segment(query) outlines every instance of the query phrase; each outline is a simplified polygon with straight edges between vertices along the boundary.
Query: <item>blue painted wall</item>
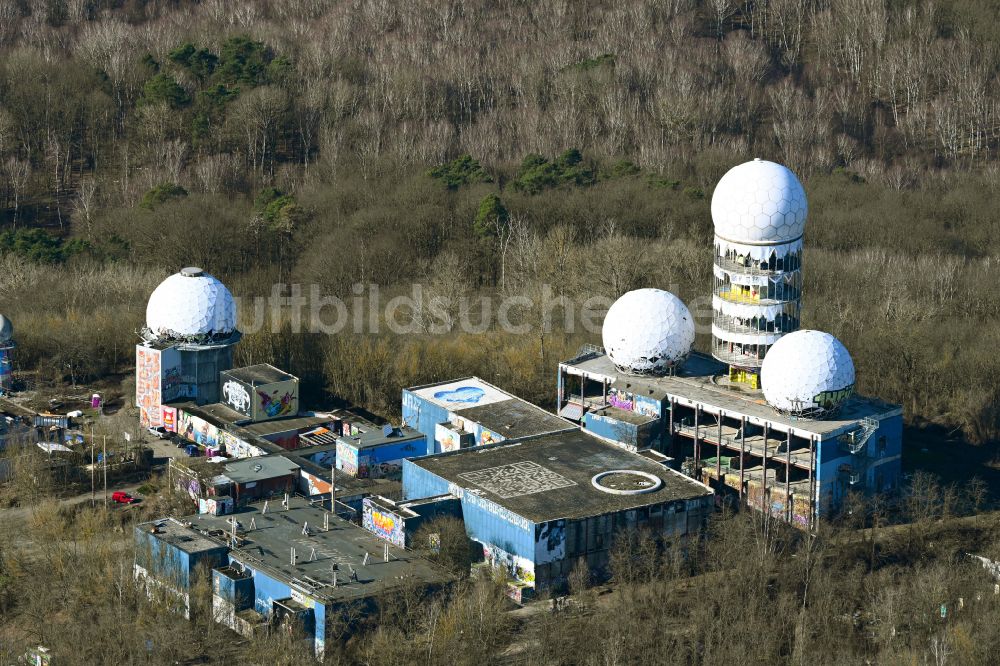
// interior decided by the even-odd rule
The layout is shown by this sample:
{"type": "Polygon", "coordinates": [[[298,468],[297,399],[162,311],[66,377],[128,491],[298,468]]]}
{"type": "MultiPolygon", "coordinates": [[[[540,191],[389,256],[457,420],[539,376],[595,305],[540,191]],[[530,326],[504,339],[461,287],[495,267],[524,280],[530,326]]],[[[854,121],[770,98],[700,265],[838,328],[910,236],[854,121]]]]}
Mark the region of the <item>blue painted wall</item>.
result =
{"type": "Polygon", "coordinates": [[[291,597],[291,590],[288,585],[272,578],[266,573],[246,565],[246,570],[252,573],[254,588],[254,609],[259,613],[268,617],[272,611],[273,600],[291,597]]]}
{"type": "Polygon", "coordinates": [[[902,472],[901,462],[903,425],[902,414],[880,420],[878,429],[867,440],[865,454],[851,454],[836,437],[819,442],[817,457],[817,482],[819,486],[821,512],[837,508],[851,488],[847,482],[848,474],[840,470],[844,466],[858,467],[862,461],[867,464],[862,482],[852,488],[869,492],[877,492],[878,474],[882,479],[882,491],[898,488],[902,472]],[[884,436],[884,450],[880,451],[880,441],[884,436]]]}
{"type": "Polygon", "coordinates": [[[144,530],[141,526],[134,529],[135,540],[138,551],[137,562],[156,578],[174,585],[178,590],[187,591],[191,584],[191,576],[202,563],[209,569],[222,565],[226,560],[227,548],[223,546],[202,552],[191,554],[176,546],[164,541],[148,531],[148,525],[144,530]]]}
{"type": "Polygon", "coordinates": [[[589,431],[601,437],[635,447],[638,441],[638,427],[634,424],[624,422],[592,412],[587,412],[584,417],[584,427],[589,431]]]}
{"type": "Polygon", "coordinates": [[[405,500],[421,499],[449,493],[449,485],[447,481],[431,473],[408,460],[404,460],[402,466],[402,495],[405,500]]]}
{"type": "Polygon", "coordinates": [[[254,582],[253,578],[234,579],[222,574],[217,570],[213,570],[213,593],[235,605],[237,612],[253,604],[254,596],[254,582]]]}
{"type": "Polygon", "coordinates": [[[408,426],[424,434],[427,446],[426,451],[427,455],[439,452],[435,450],[435,427],[437,423],[448,421],[448,410],[404,388],[402,392],[402,418],[408,426]]]}
{"type": "Polygon", "coordinates": [[[467,493],[460,487],[450,488],[449,482],[409,461],[403,461],[403,495],[405,499],[420,499],[450,492],[460,496],[463,520],[469,537],[486,544],[496,545],[511,554],[533,561],[535,557],[535,524],[509,511],[489,500],[472,493],[467,493]]]}
{"type": "Polygon", "coordinates": [[[396,442],[375,447],[362,448],[358,452],[359,463],[365,459],[369,464],[400,461],[405,458],[421,456],[425,455],[427,447],[426,436],[401,442],[396,442]]]}

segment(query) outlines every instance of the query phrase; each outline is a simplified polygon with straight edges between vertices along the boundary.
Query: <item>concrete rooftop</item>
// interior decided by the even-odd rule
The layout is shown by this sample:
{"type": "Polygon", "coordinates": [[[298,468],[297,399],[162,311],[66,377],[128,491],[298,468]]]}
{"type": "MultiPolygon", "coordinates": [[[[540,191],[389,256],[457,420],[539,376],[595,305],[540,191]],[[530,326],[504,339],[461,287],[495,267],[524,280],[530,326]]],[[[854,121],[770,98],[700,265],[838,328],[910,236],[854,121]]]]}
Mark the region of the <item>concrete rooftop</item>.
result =
{"type": "Polygon", "coordinates": [[[535,523],[540,523],[563,518],[574,519],[599,515],[666,502],[713,494],[710,488],[645,457],[599,439],[580,430],[574,430],[541,436],[510,443],[506,442],[410,460],[412,464],[427,470],[464,489],[473,492],[535,523]],[[631,495],[616,495],[599,490],[592,485],[593,475],[614,470],[632,470],[648,473],[663,480],[662,486],[655,491],[631,495]]]}
{"type": "MultiPolygon", "coordinates": [[[[269,501],[267,513],[262,513],[263,503],[257,503],[229,516],[194,515],[182,519],[190,522],[193,530],[204,531],[219,530],[232,531],[231,518],[236,518],[240,545],[230,553],[231,558],[286,582],[292,582],[311,595],[331,603],[364,599],[402,585],[407,580],[433,585],[442,585],[454,580],[451,575],[427,560],[401,548],[389,544],[389,562],[383,560],[384,547],[387,543],[364,529],[337,517],[299,497],[293,497],[287,510],[283,509],[280,501],[269,501]],[[291,564],[290,550],[296,548],[297,564],[291,564]],[[328,516],[330,529],[323,532],[324,515],[328,516]],[[337,585],[333,585],[333,566],[337,570],[337,585]],[[303,534],[303,527],[308,522],[309,534],[303,534]],[[357,574],[357,580],[352,580],[351,569],[357,574]],[[367,553],[369,564],[363,564],[367,553]],[[316,559],[310,560],[314,550],[316,559]]],[[[227,534],[220,537],[206,537],[226,544],[227,534]]]]}
{"type": "Polygon", "coordinates": [[[244,367],[223,371],[226,375],[244,382],[253,386],[268,384],[294,379],[295,377],[267,363],[263,363],[244,367]]]}
{"type": "Polygon", "coordinates": [[[737,417],[746,416],[751,423],[762,425],[766,422],[773,428],[786,433],[790,429],[799,434],[813,434],[824,439],[855,429],[858,421],[865,417],[880,419],[901,414],[903,408],[877,399],[856,395],[849,399],[837,415],[827,420],[813,420],[797,418],[780,414],[767,404],[761,391],[729,382],[727,366],[704,354],[693,353],[674,376],[653,377],[628,375],[617,370],[608,356],[602,353],[590,352],[560,364],[562,370],[578,375],[585,373],[590,379],[607,381],[615,388],[637,394],[646,395],[655,399],[672,398],[679,404],[691,407],[698,405],[704,411],[715,414],[721,410],[728,416],[737,417]]]}
{"type": "Polygon", "coordinates": [[[508,439],[518,438],[567,430],[576,427],[561,418],[529,402],[515,396],[477,377],[469,377],[458,380],[452,380],[411,388],[407,390],[446,408],[460,418],[482,425],[485,428],[508,439]],[[479,391],[463,398],[462,391],[479,391]]]}

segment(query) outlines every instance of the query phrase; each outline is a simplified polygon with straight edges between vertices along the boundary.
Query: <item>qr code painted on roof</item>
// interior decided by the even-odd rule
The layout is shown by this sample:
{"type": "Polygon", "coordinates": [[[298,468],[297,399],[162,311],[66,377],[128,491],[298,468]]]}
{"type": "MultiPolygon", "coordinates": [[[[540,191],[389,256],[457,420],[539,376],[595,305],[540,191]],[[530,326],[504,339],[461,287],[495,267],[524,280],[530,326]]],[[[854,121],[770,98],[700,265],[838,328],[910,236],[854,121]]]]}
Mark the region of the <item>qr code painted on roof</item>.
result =
{"type": "Polygon", "coordinates": [[[510,498],[542,492],[575,485],[575,482],[534,462],[526,461],[459,474],[460,478],[502,498],[510,498]]]}

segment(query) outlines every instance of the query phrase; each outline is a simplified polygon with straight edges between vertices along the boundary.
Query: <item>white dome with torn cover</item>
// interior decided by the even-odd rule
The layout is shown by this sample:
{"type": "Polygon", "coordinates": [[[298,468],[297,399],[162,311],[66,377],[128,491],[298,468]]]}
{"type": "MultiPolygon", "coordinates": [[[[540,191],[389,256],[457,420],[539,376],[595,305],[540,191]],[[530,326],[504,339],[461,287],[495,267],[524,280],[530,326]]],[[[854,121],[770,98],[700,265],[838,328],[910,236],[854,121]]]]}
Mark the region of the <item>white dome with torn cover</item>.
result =
{"type": "Polygon", "coordinates": [[[782,413],[809,418],[820,418],[837,411],[853,393],[855,382],[855,368],[849,352],[843,344],[831,334],[814,330],[802,330],[782,336],[769,350],[763,361],[761,369],[761,384],[765,399],[776,410],[782,413]]]}
{"type": "Polygon", "coordinates": [[[694,323],[690,312],[684,303],[670,292],[651,288],[645,288],[628,292],[619,298],[610,308],[605,318],[602,331],[603,344],[606,352],[618,369],[629,374],[665,374],[671,368],[681,363],[690,353],[695,337],[694,323]]]}
{"type": "Polygon", "coordinates": [[[209,341],[226,339],[236,331],[236,306],[232,295],[222,282],[198,268],[188,267],[164,280],[153,292],[147,304],[146,317],[146,339],[161,341],[209,341]]]}

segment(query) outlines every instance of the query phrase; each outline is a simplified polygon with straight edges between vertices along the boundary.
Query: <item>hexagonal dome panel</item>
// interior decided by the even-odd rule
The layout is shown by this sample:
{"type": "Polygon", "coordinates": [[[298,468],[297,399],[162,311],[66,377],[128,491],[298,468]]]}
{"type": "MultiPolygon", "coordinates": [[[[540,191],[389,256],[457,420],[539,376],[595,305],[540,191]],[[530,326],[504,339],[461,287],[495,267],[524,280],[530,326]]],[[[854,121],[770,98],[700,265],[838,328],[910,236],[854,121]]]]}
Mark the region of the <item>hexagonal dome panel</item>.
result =
{"type": "Polygon", "coordinates": [[[767,402],[779,412],[812,418],[820,418],[837,410],[853,393],[855,381],[855,369],[849,352],[840,341],[828,333],[812,330],[801,330],[784,336],[771,347],[763,361],[760,374],[762,389],[767,402]]]}
{"type": "Polygon", "coordinates": [[[802,236],[808,211],[807,199],[801,184],[793,172],[782,165],[768,161],[756,159],[730,169],[720,180],[713,194],[711,208],[716,235],[734,242],[765,243],[780,243],[792,241],[802,236]]]}
{"type": "Polygon", "coordinates": [[[631,374],[664,374],[671,368],[681,363],[690,353],[695,337],[694,323],[690,312],[684,303],[670,292],[651,288],[645,288],[626,293],[611,306],[604,321],[602,335],[605,351],[619,370],[631,374]]]}
{"type": "Polygon", "coordinates": [[[180,272],[169,277],[156,288],[148,301],[146,313],[146,325],[151,338],[159,341],[213,339],[230,335],[236,330],[236,306],[231,293],[219,280],[198,268],[185,268],[180,272]]]}

